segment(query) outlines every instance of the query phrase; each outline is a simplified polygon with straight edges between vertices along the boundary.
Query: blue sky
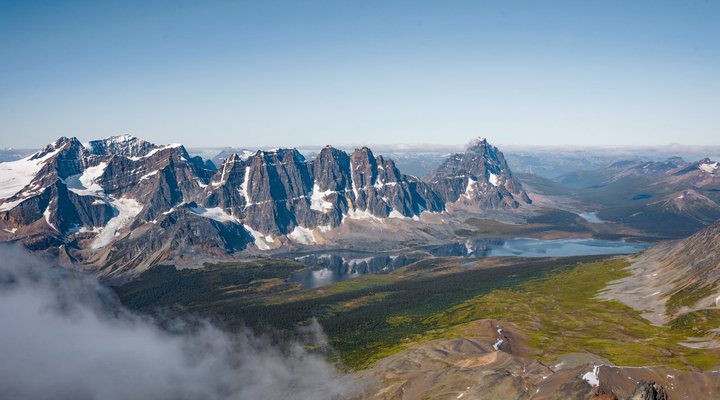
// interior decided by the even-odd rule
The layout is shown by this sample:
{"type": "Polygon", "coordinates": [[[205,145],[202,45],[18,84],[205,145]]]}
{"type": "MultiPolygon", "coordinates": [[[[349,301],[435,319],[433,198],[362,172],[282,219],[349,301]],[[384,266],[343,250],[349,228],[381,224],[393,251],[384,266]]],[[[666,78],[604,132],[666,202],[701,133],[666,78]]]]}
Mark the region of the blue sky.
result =
{"type": "Polygon", "coordinates": [[[292,146],[306,144],[463,143],[480,134],[499,144],[609,144],[628,145],[676,143],[720,145],[720,4],[717,0],[637,1],[340,1],[86,1],[0,1],[0,147],[36,147],[62,135],[89,139],[127,132],[159,143],[180,142],[190,146],[292,146]]]}

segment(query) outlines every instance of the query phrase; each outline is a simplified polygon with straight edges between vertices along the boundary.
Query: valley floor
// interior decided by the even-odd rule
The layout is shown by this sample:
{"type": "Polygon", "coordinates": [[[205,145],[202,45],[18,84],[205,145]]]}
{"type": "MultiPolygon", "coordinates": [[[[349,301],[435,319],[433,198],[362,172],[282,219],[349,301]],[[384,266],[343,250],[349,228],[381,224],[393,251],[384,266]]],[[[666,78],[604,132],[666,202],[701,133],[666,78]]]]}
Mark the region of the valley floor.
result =
{"type": "MultiPolygon", "coordinates": [[[[471,265],[463,258],[440,258],[426,259],[388,274],[363,276],[316,289],[304,290],[285,281],[285,277],[305,266],[286,260],[261,260],[245,263],[211,265],[195,270],[176,270],[172,267],[154,268],[133,281],[115,290],[129,307],[170,318],[174,316],[191,314],[210,318],[231,329],[245,325],[271,327],[286,332],[316,317],[328,335],[331,349],[322,349],[346,371],[368,370],[358,376],[379,378],[379,392],[405,377],[401,367],[388,378],[385,367],[388,362],[428,346],[460,340],[480,341],[484,354],[494,353],[493,345],[502,338],[498,353],[506,353],[526,364],[537,365],[546,375],[563,369],[563,363],[582,369],[585,363],[637,367],[657,365],[667,368],[670,377],[674,370],[700,374],[720,367],[720,350],[693,348],[682,345],[690,337],[712,337],[711,324],[688,323],[689,316],[681,316],[665,326],[657,326],[642,317],[641,312],[616,301],[602,299],[597,295],[613,281],[628,276],[628,262],[622,257],[574,257],[553,259],[484,258],[471,265]]],[[[718,312],[709,312],[705,319],[720,320],[718,312]]],[[[557,375],[569,381],[583,374],[557,375]]],[[[591,393],[592,388],[580,381],[583,392],[591,393]]]]}

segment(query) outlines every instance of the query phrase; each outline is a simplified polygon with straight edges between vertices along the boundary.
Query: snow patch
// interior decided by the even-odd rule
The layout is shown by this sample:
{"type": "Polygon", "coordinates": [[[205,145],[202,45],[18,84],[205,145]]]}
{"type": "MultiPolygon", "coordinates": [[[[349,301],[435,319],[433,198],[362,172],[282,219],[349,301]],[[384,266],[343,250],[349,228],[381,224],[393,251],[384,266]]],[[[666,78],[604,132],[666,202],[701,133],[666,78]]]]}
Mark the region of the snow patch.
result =
{"type": "Polygon", "coordinates": [[[350,259],[347,263],[348,266],[353,267],[357,265],[363,264],[368,264],[373,261],[373,257],[368,257],[366,258],[362,258],[350,259]]]}
{"type": "Polygon", "coordinates": [[[242,225],[251,235],[254,239],[254,243],[257,248],[263,251],[272,249],[271,245],[274,244],[274,239],[272,235],[268,234],[269,235],[264,235],[260,232],[256,231],[247,225],[242,225]]]}
{"type": "Polygon", "coordinates": [[[317,229],[321,230],[319,231],[324,233],[328,232],[333,229],[331,225],[321,225],[317,227],[317,229]]]}
{"type": "Polygon", "coordinates": [[[241,160],[246,161],[256,154],[256,152],[255,151],[247,150],[243,150],[241,155],[240,156],[241,160]]]}
{"type": "Polygon", "coordinates": [[[493,343],[493,348],[497,351],[499,351],[501,346],[504,341],[503,339],[498,339],[494,345],[493,343]]]}
{"type": "Polygon", "coordinates": [[[104,191],[101,185],[97,181],[103,174],[108,164],[106,162],[102,162],[96,166],[85,169],[82,174],[74,175],[68,177],[64,181],[69,190],[77,194],[87,196],[87,195],[100,197],[104,196],[104,191]]]}
{"type": "Polygon", "coordinates": [[[407,217],[400,212],[394,209],[393,208],[391,212],[390,212],[388,217],[394,219],[408,219],[408,217],[407,217]]]}
{"type": "Polygon", "coordinates": [[[359,167],[358,165],[354,170],[353,168],[353,164],[351,159],[350,164],[350,173],[351,187],[354,194],[354,198],[357,202],[358,194],[358,189],[355,184],[353,171],[359,167]]]}
{"type": "Polygon", "coordinates": [[[321,191],[317,183],[314,183],[312,191],[311,200],[311,209],[317,211],[325,213],[333,209],[333,204],[325,199],[326,197],[335,192],[331,190],[321,191]]]}
{"type": "Polygon", "coordinates": [[[11,197],[20,191],[25,187],[31,183],[46,161],[58,153],[63,148],[61,147],[37,159],[31,159],[37,156],[39,152],[20,160],[0,163],[0,199],[5,199],[11,197]]]}
{"type": "Polygon", "coordinates": [[[704,172],[708,173],[712,173],[720,167],[717,161],[713,163],[705,163],[700,165],[698,168],[704,172]]]}
{"type": "Polygon", "coordinates": [[[498,186],[498,175],[491,173],[489,173],[489,177],[488,179],[489,183],[496,187],[498,186]]]}
{"type": "Polygon", "coordinates": [[[308,245],[316,243],[314,236],[313,230],[300,226],[296,226],[287,236],[291,239],[299,243],[303,244],[308,245]]]}
{"type": "Polygon", "coordinates": [[[90,247],[93,249],[98,249],[106,246],[111,243],[116,236],[119,235],[119,231],[133,221],[136,216],[142,211],[143,207],[140,203],[133,199],[125,198],[111,199],[111,206],[117,211],[117,215],[108,221],[106,225],[102,228],[90,247]]]}
{"type": "Polygon", "coordinates": [[[468,181],[464,195],[465,197],[469,198],[475,191],[477,182],[472,178],[468,176],[468,181]]]}
{"type": "Polygon", "coordinates": [[[205,218],[207,218],[223,223],[239,223],[238,219],[224,211],[222,208],[218,207],[209,208],[205,208],[201,206],[196,206],[194,207],[188,207],[188,210],[195,214],[205,218]]]}
{"type": "Polygon", "coordinates": [[[12,209],[21,203],[26,200],[26,198],[22,198],[17,200],[5,203],[1,205],[0,206],[0,211],[7,211],[12,209]]]}
{"type": "Polygon", "coordinates": [[[159,171],[160,170],[155,170],[155,171],[148,173],[144,175],[140,178],[140,181],[148,179],[153,176],[157,174],[159,171]]]}
{"type": "Polygon", "coordinates": [[[588,372],[583,375],[582,378],[583,379],[588,382],[591,386],[599,386],[599,382],[600,383],[598,374],[599,372],[599,366],[595,365],[592,372],[588,372]]]}
{"type": "Polygon", "coordinates": [[[52,228],[57,231],[59,231],[50,221],[51,214],[50,207],[51,202],[46,208],[43,214],[44,217],[47,224],[52,228]]]}
{"type": "Polygon", "coordinates": [[[465,243],[466,252],[467,256],[469,256],[475,253],[476,249],[474,244],[472,241],[468,240],[465,243]]]}
{"type": "Polygon", "coordinates": [[[383,222],[383,220],[372,214],[368,210],[364,210],[350,209],[346,215],[348,219],[361,220],[368,220],[372,221],[383,222]]]}
{"type": "Polygon", "coordinates": [[[160,146],[152,150],[145,155],[144,156],[130,157],[126,157],[129,159],[135,161],[150,157],[155,154],[159,152],[167,149],[178,148],[182,146],[182,145],[178,143],[174,143],[172,144],[167,145],[163,146],[160,146]]]}
{"type": "Polygon", "coordinates": [[[245,208],[247,208],[250,204],[251,203],[248,191],[249,180],[250,176],[250,164],[245,167],[243,182],[238,190],[239,192],[243,197],[245,201],[245,208]]]}

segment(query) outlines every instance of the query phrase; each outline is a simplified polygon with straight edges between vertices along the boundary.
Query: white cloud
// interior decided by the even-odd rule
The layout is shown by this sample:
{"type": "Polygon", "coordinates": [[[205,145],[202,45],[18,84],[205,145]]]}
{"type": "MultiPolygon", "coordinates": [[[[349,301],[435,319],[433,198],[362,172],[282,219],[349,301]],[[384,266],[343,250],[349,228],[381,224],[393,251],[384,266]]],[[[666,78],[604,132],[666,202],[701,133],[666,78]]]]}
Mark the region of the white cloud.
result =
{"type": "MultiPolygon", "coordinates": [[[[206,322],[179,324],[170,332],[160,328],[152,318],[137,315],[123,308],[112,293],[89,275],[50,266],[48,262],[15,246],[0,244],[3,263],[0,267],[0,385],[4,398],[27,399],[258,399],[325,399],[336,398],[348,390],[347,381],[322,357],[309,353],[297,342],[278,347],[246,330],[235,334],[226,333],[206,322]]],[[[316,338],[323,338],[315,324],[305,330],[313,331],[316,338]]]]}

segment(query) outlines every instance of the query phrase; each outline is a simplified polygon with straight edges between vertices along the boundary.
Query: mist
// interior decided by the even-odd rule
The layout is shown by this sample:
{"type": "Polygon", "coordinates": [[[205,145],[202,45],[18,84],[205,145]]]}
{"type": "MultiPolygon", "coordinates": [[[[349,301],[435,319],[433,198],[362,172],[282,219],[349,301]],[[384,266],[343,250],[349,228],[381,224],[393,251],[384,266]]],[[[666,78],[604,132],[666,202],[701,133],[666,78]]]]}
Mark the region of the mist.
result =
{"type": "MultiPolygon", "coordinates": [[[[134,313],[120,305],[114,294],[91,275],[54,266],[51,261],[32,255],[17,245],[0,244],[0,374],[0,397],[18,399],[275,399],[332,399],[347,395],[353,386],[321,356],[307,352],[299,342],[277,346],[247,330],[230,334],[207,322],[195,321],[190,328],[181,323],[171,332],[161,328],[152,318],[134,313]]],[[[318,324],[312,324],[301,333],[321,342],[324,337],[318,324]]]]}

